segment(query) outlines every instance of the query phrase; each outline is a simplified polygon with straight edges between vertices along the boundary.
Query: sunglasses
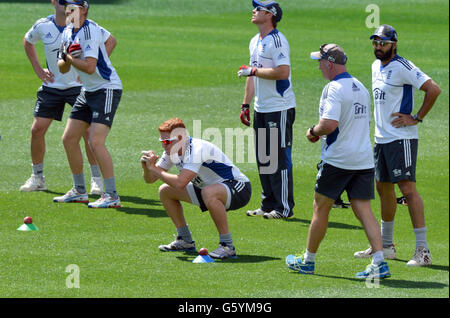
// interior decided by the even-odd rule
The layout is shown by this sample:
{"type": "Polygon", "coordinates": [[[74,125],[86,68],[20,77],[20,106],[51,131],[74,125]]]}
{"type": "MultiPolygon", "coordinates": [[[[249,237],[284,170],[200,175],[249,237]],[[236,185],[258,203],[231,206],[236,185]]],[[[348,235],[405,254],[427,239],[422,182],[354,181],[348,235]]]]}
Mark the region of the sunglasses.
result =
{"type": "Polygon", "coordinates": [[[70,5],[66,5],[65,8],[66,12],[71,11],[69,12],[73,12],[80,8],[81,8],[81,6],[73,4],[68,4],[70,5]]]}
{"type": "Polygon", "coordinates": [[[169,145],[173,143],[175,141],[179,139],[175,137],[173,138],[167,139],[163,139],[159,138],[159,141],[163,143],[165,145],[169,145]]]}
{"type": "Polygon", "coordinates": [[[382,40],[372,40],[372,45],[374,46],[379,45],[383,47],[389,44],[394,43],[394,41],[382,40]]]}
{"type": "Polygon", "coordinates": [[[262,6],[259,6],[255,7],[255,10],[258,11],[265,11],[273,14],[273,12],[267,8],[266,8],[262,6]]]}

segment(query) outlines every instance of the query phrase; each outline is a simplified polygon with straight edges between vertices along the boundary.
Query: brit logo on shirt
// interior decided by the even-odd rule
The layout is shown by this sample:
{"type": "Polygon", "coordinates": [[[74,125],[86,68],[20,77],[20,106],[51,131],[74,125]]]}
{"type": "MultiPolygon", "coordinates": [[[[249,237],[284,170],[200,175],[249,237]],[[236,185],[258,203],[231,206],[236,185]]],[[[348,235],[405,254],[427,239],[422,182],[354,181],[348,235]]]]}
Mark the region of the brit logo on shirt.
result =
{"type": "Polygon", "coordinates": [[[385,100],[385,91],[384,93],[381,89],[377,88],[373,90],[373,95],[375,100],[385,100]]]}

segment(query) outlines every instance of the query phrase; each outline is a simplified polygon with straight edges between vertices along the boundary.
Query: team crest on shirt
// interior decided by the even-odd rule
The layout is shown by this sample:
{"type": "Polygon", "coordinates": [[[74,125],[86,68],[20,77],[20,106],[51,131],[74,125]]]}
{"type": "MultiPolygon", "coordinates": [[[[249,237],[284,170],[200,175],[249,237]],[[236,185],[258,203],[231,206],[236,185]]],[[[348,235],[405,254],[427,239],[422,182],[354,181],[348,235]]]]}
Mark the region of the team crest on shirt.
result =
{"type": "Polygon", "coordinates": [[[389,70],[387,75],[387,79],[391,79],[392,74],[392,70],[389,70]]]}

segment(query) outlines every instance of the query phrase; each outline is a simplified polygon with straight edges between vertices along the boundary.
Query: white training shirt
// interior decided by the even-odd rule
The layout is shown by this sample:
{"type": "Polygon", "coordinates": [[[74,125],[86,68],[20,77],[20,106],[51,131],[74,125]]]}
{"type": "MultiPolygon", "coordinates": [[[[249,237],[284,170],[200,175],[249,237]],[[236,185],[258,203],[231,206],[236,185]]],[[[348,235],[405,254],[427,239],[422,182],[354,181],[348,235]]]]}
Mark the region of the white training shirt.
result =
{"type": "Polygon", "coordinates": [[[97,59],[97,66],[95,72],[92,74],[88,74],[72,66],[80,76],[83,86],[86,91],[95,91],[101,89],[122,89],[122,83],[116,71],[112,65],[108,56],[104,43],[104,29],[91,20],[86,20],[85,22],[77,32],[74,32],[74,28],[72,24],[68,25],[63,32],[63,41],[67,41],[70,43],[80,43],[83,53],[81,58],[92,57],[97,59]]]}
{"type": "Polygon", "coordinates": [[[418,132],[417,125],[396,128],[390,123],[396,118],[391,116],[394,113],[399,112],[405,114],[411,114],[414,107],[414,93],[415,89],[419,89],[430,77],[424,73],[410,61],[396,55],[391,62],[383,67],[379,58],[372,65],[372,88],[374,104],[375,132],[375,142],[381,144],[390,142],[401,139],[418,139],[418,132]]]}
{"type": "MultiPolygon", "coordinates": [[[[296,107],[296,102],[294,93],[292,88],[291,75],[291,71],[287,80],[271,80],[265,79],[255,76],[253,77],[255,89],[254,110],[258,112],[264,113],[280,111],[296,107]]],[[[249,45],[250,57],[250,65],[260,68],[274,68],[281,65],[286,65],[290,66],[290,50],[289,45],[284,35],[276,29],[275,29],[260,40],[260,34],[255,35],[251,40],[249,45]]]]}
{"type": "Polygon", "coordinates": [[[35,45],[38,42],[42,40],[44,46],[47,68],[50,72],[54,74],[54,82],[52,83],[48,82],[47,84],[42,83],[43,86],[59,89],[66,89],[83,85],[77,81],[78,74],[74,70],[70,70],[67,74],[61,74],[57,65],[58,59],[58,53],[61,43],[62,35],[64,28],[57,25],[54,18],[54,15],[47,16],[49,17],[38,19],[25,35],[25,40],[31,44],[35,45]]]}
{"type": "Polygon", "coordinates": [[[360,81],[346,72],[340,74],[327,84],[323,90],[320,101],[319,112],[320,118],[338,121],[338,126],[335,131],[326,136],[322,136],[321,153],[321,157],[322,161],[338,168],[350,170],[356,170],[369,169],[374,167],[373,152],[370,137],[370,95],[368,91],[360,81]]]}
{"type": "Polygon", "coordinates": [[[198,174],[192,181],[195,186],[202,188],[209,185],[221,183],[226,180],[234,180],[244,182],[249,182],[249,180],[227,157],[217,146],[207,141],[195,138],[189,137],[184,154],[181,157],[177,154],[171,156],[164,152],[156,165],[168,171],[174,164],[179,170],[188,169],[198,174]]]}

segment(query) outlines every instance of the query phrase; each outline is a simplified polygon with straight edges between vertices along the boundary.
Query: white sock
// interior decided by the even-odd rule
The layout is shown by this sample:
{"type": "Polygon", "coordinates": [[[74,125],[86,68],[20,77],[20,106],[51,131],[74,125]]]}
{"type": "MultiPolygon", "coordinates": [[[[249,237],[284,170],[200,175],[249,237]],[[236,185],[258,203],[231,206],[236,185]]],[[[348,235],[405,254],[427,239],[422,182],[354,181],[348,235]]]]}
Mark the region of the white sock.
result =
{"type": "Polygon", "coordinates": [[[316,253],[312,253],[307,250],[306,251],[304,255],[304,260],[303,260],[305,263],[310,262],[314,263],[315,261],[315,259],[316,253]]]}
{"type": "Polygon", "coordinates": [[[414,231],[416,238],[416,248],[421,247],[425,247],[427,250],[428,248],[426,236],[427,232],[426,226],[422,228],[416,228],[412,230],[414,231]]]}
{"type": "Polygon", "coordinates": [[[384,259],[383,251],[378,251],[374,253],[372,257],[372,264],[378,265],[385,260],[384,259]]]}
{"type": "Polygon", "coordinates": [[[383,247],[388,247],[392,245],[393,245],[393,239],[394,225],[394,221],[386,222],[382,220],[381,223],[381,227],[382,241],[383,247]]]}

